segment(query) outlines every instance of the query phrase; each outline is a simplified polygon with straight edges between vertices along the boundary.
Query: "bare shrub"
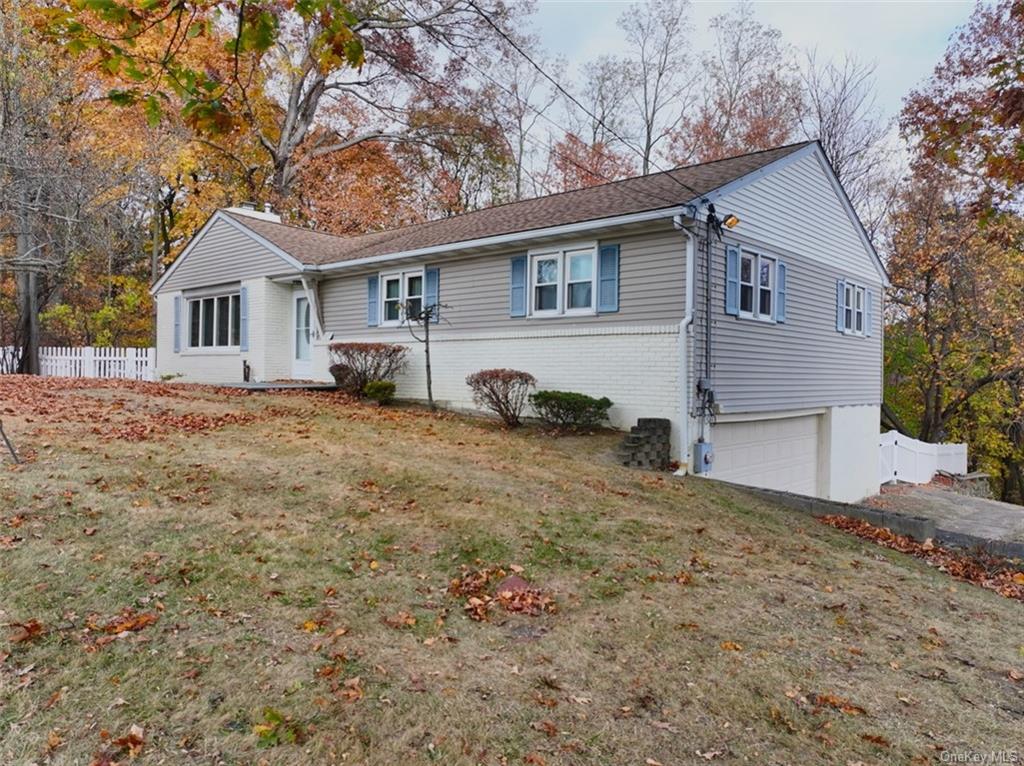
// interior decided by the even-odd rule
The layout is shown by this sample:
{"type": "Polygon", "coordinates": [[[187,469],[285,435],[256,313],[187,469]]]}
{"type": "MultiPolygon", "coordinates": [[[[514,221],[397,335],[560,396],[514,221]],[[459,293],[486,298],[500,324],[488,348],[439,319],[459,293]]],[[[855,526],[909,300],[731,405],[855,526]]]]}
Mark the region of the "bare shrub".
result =
{"type": "Polygon", "coordinates": [[[527,403],[530,389],[536,385],[535,377],[526,372],[509,369],[489,369],[479,371],[468,376],[465,383],[473,390],[473,399],[476,404],[497,414],[508,427],[520,426],[521,415],[527,403]]]}
{"type": "Polygon", "coordinates": [[[365,388],[372,381],[391,381],[405,368],[407,362],[408,348],[399,344],[342,342],[330,344],[329,348],[332,363],[330,371],[340,389],[354,396],[362,396],[365,388]]]}

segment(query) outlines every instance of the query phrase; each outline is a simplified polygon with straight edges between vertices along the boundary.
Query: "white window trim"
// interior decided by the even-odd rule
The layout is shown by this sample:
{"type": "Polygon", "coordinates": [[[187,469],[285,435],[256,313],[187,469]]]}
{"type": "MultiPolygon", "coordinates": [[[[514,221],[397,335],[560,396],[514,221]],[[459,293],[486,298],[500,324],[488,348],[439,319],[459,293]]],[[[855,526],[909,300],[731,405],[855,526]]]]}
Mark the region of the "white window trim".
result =
{"type": "MultiPolygon", "coordinates": [[[[844,325],[843,334],[856,337],[866,337],[867,323],[868,319],[866,311],[867,307],[867,297],[868,289],[865,285],[847,280],[845,280],[845,288],[849,291],[852,302],[848,305],[844,305],[844,325]],[[861,331],[856,329],[857,314],[861,315],[861,331]],[[851,325],[846,327],[846,312],[849,308],[851,325]],[[861,306],[858,311],[856,302],[858,294],[861,298],[861,306]]],[[[846,298],[844,293],[844,303],[846,298]]]]}
{"type": "MultiPolygon", "coordinates": [[[[235,354],[240,353],[240,343],[224,345],[201,345],[203,331],[202,308],[200,304],[200,345],[192,345],[191,328],[191,315],[192,303],[201,303],[206,300],[213,300],[216,307],[216,300],[224,297],[237,299],[240,305],[241,300],[240,289],[226,291],[214,292],[193,297],[184,298],[184,304],[183,330],[185,338],[183,353],[190,355],[202,355],[235,354]]],[[[213,338],[215,342],[217,337],[217,316],[215,307],[214,312],[213,338]]],[[[230,340],[230,325],[232,315],[229,302],[229,342],[230,340]]],[[[241,330],[241,321],[238,330],[238,340],[240,340],[241,330]]]]}
{"type": "Polygon", "coordinates": [[[598,243],[594,241],[563,244],[557,247],[532,250],[528,252],[528,272],[527,276],[528,308],[527,318],[544,319],[579,316],[597,316],[598,284],[598,243]],[[567,254],[585,250],[589,251],[592,263],[591,292],[591,307],[572,309],[568,308],[568,271],[567,254]],[[557,308],[553,310],[536,310],[535,305],[535,262],[547,258],[556,258],[558,263],[557,288],[557,308]]]}
{"type": "Polygon", "coordinates": [[[378,288],[379,304],[378,311],[379,327],[399,327],[408,323],[405,314],[405,304],[407,300],[407,286],[409,278],[419,276],[421,280],[421,300],[425,302],[425,268],[381,272],[378,277],[378,288]],[[396,278],[399,280],[399,320],[385,320],[387,302],[385,286],[387,280],[396,278]]]}
{"type": "Polygon", "coordinates": [[[775,318],[777,293],[776,289],[779,258],[766,254],[745,249],[740,249],[740,256],[738,282],[739,286],[739,293],[737,297],[738,317],[773,324],[777,323],[775,318]],[[760,306],[760,292],[762,288],[760,284],[760,268],[762,260],[770,261],[772,265],[770,281],[771,301],[771,310],[769,315],[762,315],[759,310],[760,306]],[[752,312],[742,311],[742,288],[746,283],[752,287],[752,312]],[[742,259],[749,256],[753,261],[752,266],[751,283],[742,282],[742,259]]]}

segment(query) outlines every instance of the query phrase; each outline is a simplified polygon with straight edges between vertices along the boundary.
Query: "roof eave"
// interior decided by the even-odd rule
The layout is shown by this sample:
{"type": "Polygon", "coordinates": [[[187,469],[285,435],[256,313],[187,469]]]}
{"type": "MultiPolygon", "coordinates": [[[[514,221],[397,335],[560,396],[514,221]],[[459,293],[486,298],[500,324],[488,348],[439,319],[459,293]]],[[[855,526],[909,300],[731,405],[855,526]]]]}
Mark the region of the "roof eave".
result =
{"type": "Polygon", "coordinates": [[[533,229],[403,251],[397,251],[378,255],[332,262],[318,265],[305,265],[305,271],[329,272],[404,259],[510,244],[549,237],[565,236],[582,233],[602,228],[659,220],[687,213],[688,205],[675,205],[631,214],[595,219],[557,226],[533,229]]]}

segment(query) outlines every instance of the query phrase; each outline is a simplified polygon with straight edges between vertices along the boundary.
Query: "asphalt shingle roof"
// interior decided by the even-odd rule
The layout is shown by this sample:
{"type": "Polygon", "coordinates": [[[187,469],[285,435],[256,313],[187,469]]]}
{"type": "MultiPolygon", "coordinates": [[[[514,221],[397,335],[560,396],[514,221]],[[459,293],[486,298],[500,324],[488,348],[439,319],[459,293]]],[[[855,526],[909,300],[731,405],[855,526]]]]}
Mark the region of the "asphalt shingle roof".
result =
{"type": "Polygon", "coordinates": [[[578,190],[501,205],[451,217],[384,231],[352,236],[339,236],[265,220],[232,212],[227,214],[304,264],[321,265],[459,243],[472,240],[649,211],[687,203],[803,148],[809,141],[797,144],[623,180],[578,190]]]}

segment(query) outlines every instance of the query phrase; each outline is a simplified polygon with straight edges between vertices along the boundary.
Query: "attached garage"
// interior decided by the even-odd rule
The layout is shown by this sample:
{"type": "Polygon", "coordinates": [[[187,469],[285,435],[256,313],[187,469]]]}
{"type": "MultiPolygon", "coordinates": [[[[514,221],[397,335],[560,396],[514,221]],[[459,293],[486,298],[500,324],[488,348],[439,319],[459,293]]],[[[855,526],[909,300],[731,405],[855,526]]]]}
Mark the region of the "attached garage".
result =
{"type": "Polygon", "coordinates": [[[713,464],[708,476],[720,480],[820,497],[819,458],[823,437],[823,414],[815,413],[796,416],[772,417],[715,423],[712,429],[713,464]]]}

